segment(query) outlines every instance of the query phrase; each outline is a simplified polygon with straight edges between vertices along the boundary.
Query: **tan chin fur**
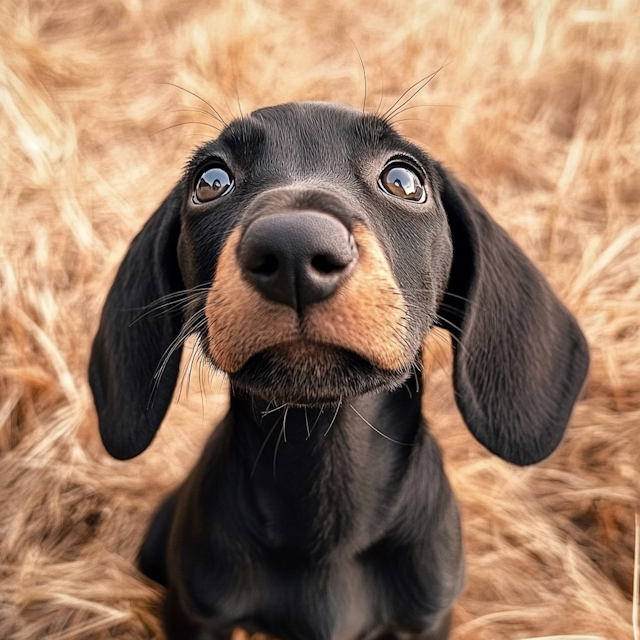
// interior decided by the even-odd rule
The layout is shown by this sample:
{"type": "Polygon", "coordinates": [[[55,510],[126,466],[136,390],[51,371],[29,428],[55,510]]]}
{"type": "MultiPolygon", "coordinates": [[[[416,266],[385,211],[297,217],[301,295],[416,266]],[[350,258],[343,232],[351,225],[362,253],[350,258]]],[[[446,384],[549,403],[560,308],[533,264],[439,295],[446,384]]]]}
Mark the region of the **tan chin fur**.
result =
{"type": "Polygon", "coordinates": [[[227,373],[237,372],[250,357],[265,349],[290,342],[303,340],[353,351],[381,369],[394,370],[406,366],[411,355],[406,348],[406,309],[403,297],[393,276],[385,254],[373,234],[361,225],[355,225],[353,231],[359,253],[358,264],[353,273],[334,295],[312,306],[300,321],[292,308],[266,299],[243,279],[236,255],[236,249],[241,236],[240,228],[232,232],[221,252],[212,288],[208,294],[205,311],[209,325],[209,353],[217,365],[227,373]]]}

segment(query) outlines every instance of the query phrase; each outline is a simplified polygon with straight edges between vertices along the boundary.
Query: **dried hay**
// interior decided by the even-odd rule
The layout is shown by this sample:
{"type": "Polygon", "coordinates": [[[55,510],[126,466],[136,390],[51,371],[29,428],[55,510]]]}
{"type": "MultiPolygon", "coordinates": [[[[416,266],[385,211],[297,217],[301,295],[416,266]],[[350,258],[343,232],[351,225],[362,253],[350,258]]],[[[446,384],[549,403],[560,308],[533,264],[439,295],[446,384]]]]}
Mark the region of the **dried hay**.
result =
{"type": "Polygon", "coordinates": [[[363,90],[355,42],[367,68],[369,110],[392,103],[415,80],[450,62],[397,119],[399,128],[453,167],[533,257],[580,320],[590,342],[593,358],[590,380],[565,442],[549,461],[521,470],[490,456],[470,437],[452,404],[446,347],[434,340],[427,407],[462,508],[469,567],[468,586],[456,609],[453,639],[510,639],[557,634],[585,634],[619,640],[632,638],[634,516],[640,494],[640,169],[640,5],[638,0],[434,0],[430,2],[306,2],[297,7],[278,0],[232,0],[227,3],[118,0],[3,0],[0,10],[1,203],[0,230],[0,637],[13,640],[44,639],[162,638],[155,612],[161,592],[143,580],[132,564],[148,516],[162,494],[186,473],[216,417],[224,411],[225,382],[214,376],[201,394],[195,375],[188,398],[174,406],[156,441],[144,455],[127,463],[111,460],[100,447],[86,377],[88,352],[104,296],[129,241],[177,179],[191,147],[216,133],[214,121],[196,110],[208,107],[170,82],[204,96],[227,117],[269,104],[308,98],[362,104],[363,90]]]}

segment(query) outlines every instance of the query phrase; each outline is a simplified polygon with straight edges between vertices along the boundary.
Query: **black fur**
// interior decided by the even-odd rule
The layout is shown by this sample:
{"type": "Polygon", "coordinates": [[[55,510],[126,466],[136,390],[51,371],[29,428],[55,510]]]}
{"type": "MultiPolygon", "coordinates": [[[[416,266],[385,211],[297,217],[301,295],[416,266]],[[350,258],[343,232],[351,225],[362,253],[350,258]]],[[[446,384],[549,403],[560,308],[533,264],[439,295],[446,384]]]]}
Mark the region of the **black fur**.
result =
{"type": "Polygon", "coordinates": [[[288,640],[317,640],[394,637],[442,640],[448,636],[450,608],[461,590],[464,572],[458,511],[442,468],[439,452],[420,413],[422,390],[409,379],[419,367],[421,343],[431,327],[441,325],[454,335],[454,383],[458,406],[473,435],[492,452],[515,464],[531,464],[548,456],[560,442],[588,369],[588,348],[578,326],[532,264],[466,188],[422,150],[400,137],[384,120],[337,105],[307,102],[263,109],[229,125],[217,139],[197,150],[181,182],[134,240],[107,299],[91,357],[90,374],[104,445],[117,458],[135,457],[149,445],[165,414],[176,382],[182,338],[192,330],[207,338],[202,324],[204,299],[224,243],[235,228],[245,229],[254,219],[280,211],[313,210],[334,216],[349,230],[356,222],[370,230],[382,246],[407,308],[409,362],[390,372],[345,349],[320,351],[316,362],[294,363],[278,345],[256,354],[231,376],[230,412],[215,431],[194,471],[158,510],[139,557],[143,573],[168,587],[165,620],[169,638],[228,638],[235,625],[288,640]],[[396,157],[414,167],[427,187],[426,203],[410,202],[384,192],[376,182],[384,166],[396,157]],[[197,174],[213,160],[223,163],[235,177],[235,190],[207,205],[194,205],[192,194],[197,174]],[[154,302],[183,291],[190,302],[177,312],[142,314],[154,302]],[[276,411],[270,399],[287,404],[276,411]]]}

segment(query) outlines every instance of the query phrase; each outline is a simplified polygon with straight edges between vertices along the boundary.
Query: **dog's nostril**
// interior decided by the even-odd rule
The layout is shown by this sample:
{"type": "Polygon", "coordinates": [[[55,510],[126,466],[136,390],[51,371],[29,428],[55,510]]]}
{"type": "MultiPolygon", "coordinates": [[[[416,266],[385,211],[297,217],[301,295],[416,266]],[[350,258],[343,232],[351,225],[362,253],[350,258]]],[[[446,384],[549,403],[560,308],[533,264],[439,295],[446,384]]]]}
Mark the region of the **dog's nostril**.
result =
{"type": "Polygon", "coordinates": [[[331,274],[343,270],[347,265],[341,261],[337,260],[335,256],[327,255],[317,255],[311,261],[311,265],[314,270],[322,274],[331,274]]]}
{"type": "Polygon", "coordinates": [[[291,306],[299,313],[306,307],[331,296],[354,268],[358,257],[357,247],[349,230],[341,221],[329,214],[307,210],[301,211],[285,211],[262,216],[251,222],[245,231],[238,247],[238,258],[246,280],[268,299],[291,306]]]}
{"type": "Polygon", "coordinates": [[[259,260],[254,264],[248,266],[248,270],[255,275],[271,276],[275,275],[279,268],[279,262],[276,256],[271,254],[272,255],[261,256],[259,260]]]}

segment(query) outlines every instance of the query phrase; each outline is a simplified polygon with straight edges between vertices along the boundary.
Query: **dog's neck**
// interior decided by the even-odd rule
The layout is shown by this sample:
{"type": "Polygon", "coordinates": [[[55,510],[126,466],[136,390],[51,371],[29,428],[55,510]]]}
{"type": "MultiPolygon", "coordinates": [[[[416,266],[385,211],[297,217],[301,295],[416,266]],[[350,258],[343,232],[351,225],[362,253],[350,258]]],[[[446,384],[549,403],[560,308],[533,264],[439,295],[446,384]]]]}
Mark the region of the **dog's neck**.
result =
{"type": "Polygon", "coordinates": [[[273,547],[296,548],[303,554],[323,555],[353,540],[358,544],[375,537],[390,519],[403,479],[402,472],[421,433],[421,393],[414,379],[398,390],[349,399],[324,409],[270,405],[262,399],[232,390],[228,425],[231,429],[231,453],[254,499],[261,523],[263,540],[273,547]]]}

